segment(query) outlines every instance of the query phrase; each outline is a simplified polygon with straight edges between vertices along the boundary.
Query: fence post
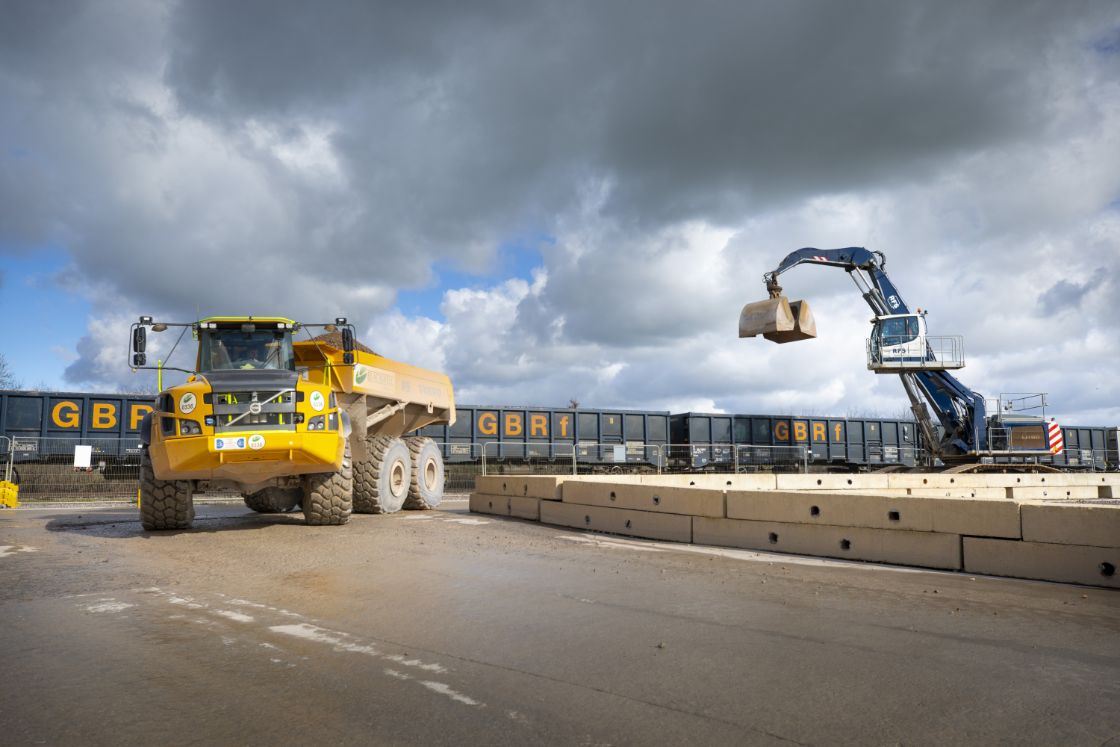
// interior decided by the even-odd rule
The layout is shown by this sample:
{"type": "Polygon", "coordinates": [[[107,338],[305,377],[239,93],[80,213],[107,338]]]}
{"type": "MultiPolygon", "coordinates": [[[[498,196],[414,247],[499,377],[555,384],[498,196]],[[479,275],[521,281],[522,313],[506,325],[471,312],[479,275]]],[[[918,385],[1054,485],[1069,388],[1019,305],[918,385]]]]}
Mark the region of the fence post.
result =
{"type": "Polygon", "coordinates": [[[0,439],[7,442],[7,452],[8,458],[4,466],[3,480],[10,482],[12,477],[14,450],[14,446],[11,438],[6,436],[0,436],[0,439]]]}
{"type": "Polygon", "coordinates": [[[573,441],[572,448],[572,476],[578,476],[577,457],[577,450],[576,443],[577,442],[573,441]]]}
{"type": "Polygon", "coordinates": [[[482,445],[481,464],[481,473],[483,476],[487,475],[486,448],[487,444],[485,441],[482,445]]]}

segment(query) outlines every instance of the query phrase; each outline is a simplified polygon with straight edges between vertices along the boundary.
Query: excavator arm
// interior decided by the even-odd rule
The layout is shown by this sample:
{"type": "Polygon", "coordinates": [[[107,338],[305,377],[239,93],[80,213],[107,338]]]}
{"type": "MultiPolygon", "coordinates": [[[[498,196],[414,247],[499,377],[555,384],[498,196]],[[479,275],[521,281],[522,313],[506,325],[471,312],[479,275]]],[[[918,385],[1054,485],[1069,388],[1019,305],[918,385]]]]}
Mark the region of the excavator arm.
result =
{"type": "MultiPolygon", "coordinates": [[[[740,315],[739,337],[761,336],[779,344],[816,337],[815,321],[805,301],[789,301],[782,293],[778,278],[787,271],[801,264],[814,264],[841,268],[849,273],[864,299],[877,317],[912,313],[901,294],[886,273],[884,253],[857,247],[824,250],[810,247],[796,250],[785,257],[774,270],[763,275],[769,298],[763,301],[747,304],[740,315]]],[[[977,444],[986,443],[986,410],[983,396],[970,389],[944,370],[916,370],[898,372],[926,441],[935,455],[949,462],[976,452],[977,444]],[[931,409],[942,427],[940,435],[935,431],[931,409]]]]}

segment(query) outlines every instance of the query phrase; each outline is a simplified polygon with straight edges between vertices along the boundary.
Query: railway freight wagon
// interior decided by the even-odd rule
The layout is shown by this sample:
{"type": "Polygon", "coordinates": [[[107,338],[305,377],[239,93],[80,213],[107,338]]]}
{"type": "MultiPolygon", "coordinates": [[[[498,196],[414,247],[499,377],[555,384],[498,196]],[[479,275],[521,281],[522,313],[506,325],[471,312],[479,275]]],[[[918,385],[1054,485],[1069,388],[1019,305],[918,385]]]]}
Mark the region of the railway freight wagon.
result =
{"type": "Polygon", "coordinates": [[[104,468],[122,464],[138,466],[140,447],[139,427],[144,416],[153,410],[153,397],[149,395],[74,393],[43,393],[31,391],[0,391],[0,438],[0,454],[12,450],[15,463],[40,461],[73,455],[75,444],[91,445],[94,465],[104,468]]]}
{"type": "Polygon", "coordinates": [[[608,468],[625,464],[657,466],[661,463],[663,449],[668,443],[669,413],[658,411],[597,410],[562,408],[458,405],[456,422],[453,426],[435,425],[421,429],[420,434],[443,444],[445,462],[464,463],[481,461],[484,454],[487,461],[542,461],[569,462],[574,458],[581,464],[608,468]]]}
{"type": "Polygon", "coordinates": [[[698,413],[673,414],[670,419],[671,440],[674,445],[668,467],[678,469],[727,471],[770,465],[834,467],[841,469],[860,469],[892,465],[911,467],[921,464],[921,448],[916,422],[907,420],[698,413]]]}
{"type": "MultiPolygon", "coordinates": [[[[462,405],[455,426],[431,425],[419,431],[439,443],[447,463],[479,463],[485,450],[487,460],[571,462],[573,450],[578,463],[600,470],[630,465],[673,470],[732,470],[737,468],[799,466],[853,470],[893,465],[921,465],[922,445],[914,421],[905,420],[704,413],[672,414],[666,411],[642,411],[462,405]]],[[[152,395],[17,391],[0,391],[0,458],[12,454],[16,463],[72,459],[76,443],[93,446],[92,466],[116,477],[134,476],[139,460],[139,423],[153,407],[152,395]]],[[[1046,461],[1061,469],[1120,470],[1120,427],[1062,427],[1066,450],[1046,461]]]]}

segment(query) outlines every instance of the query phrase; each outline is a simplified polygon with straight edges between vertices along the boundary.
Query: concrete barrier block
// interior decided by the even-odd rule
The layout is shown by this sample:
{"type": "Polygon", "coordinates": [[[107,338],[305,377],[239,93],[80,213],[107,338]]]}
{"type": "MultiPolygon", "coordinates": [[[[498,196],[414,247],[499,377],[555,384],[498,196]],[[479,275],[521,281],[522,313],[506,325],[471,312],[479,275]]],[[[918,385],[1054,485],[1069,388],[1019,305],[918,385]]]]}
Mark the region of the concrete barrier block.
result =
{"type": "Polygon", "coordinates": [[[1042,543],[1091,546],[1120,548],[1120,502],[1111,504],[1059,503],[1029,502],[1020,505],[1023,540],[1042,543]]]}
{"type": "Polygon", "coordinates": [[[888,475],[888,485],[892,488],[940,488],[944,489],[1001,488],[1013,483],[1013,475],[997,474],[969,474],[935,473],[904,473],[888,475]],[[1012,478],[1011,482],[1006,481],[1008,477],[1012,478]]]}
{"type": "Polygon", "coordinates": [[[1116,572],[1120,564],[1120,549],[1111,548],[965,537],[963,541],[964,571],[972,573],[1120,588],[1120,575],[1116,572]]]}
{"type": "Polygon", "coordinates": [[[726,517],[734,519],[824,525],[847,526],[918,531],[932,531],[933,524],[930,502],[912,498],[825,491],[773,492],[747,491],[728,491],[726,517]]]}
{"type": "Polygon", "coordinates": [[[508,497],[509,505],[509,516],[519,518],[539,521],[540,517],[540,506],[543,499],[514,496],[508,497]]]}
{"type": "Polygon", "coordinates": [[[470,495],[469,500],[469,510],[472,512],[503,516],[510,516],[510,504],[511,498],[507,496],[492,495],[476,492],[470,495]]]}
{"type": "Polygon", "coordinates": [[[641,482],[645,484],[679,487],[692,487],[713,489],[766,490],[775,490],[777,485],[776,476],[772,473],[740,474],[731,474],[717,473],[713,474],[647,475],[643,476],[641,482]]]}
{"type": "Polygon", "coordinates": [[[961,540],[960,535],[824,525],[816,526],[810,525],[697,517],[693,521],[693,543],[729,547],[925,567],[930,568],[958,570],[961,566],[961,540]]]}
{"type": "MultiPolygon", "coordinates": [[[[1003,487],[984,487],[950,486],[948,487],[920,487],[901,489],[903,494],[921,497],[986,498],[991,499],[1007,499],[1007,489],[1003,487]]],[[[891,489],[892,494],[899,489],[891,489]]]]}
{"type": "Polygon", "coordinates": [[[851,490],[879,490],[888,488],[889,475],[859,474],[777,474],[776,479],[776,486],[778,490],[794,490],[798,491],[815,490],[828,490],[832,491],[851,490]]]}
{"type": "Polygon", "coordinates": [[[542,501],[540,508],[540,519],[543,523],[644,538],[687,543],[692,539],[692,517],[680,515],[546,501],[542,501]]]}
{"type": "Polygon", "coordinates": [[[530,497],[548,500],[560,500],[560,487],[564,481],[572,478],[568,476],[491,475],[476,477],[475,488],[476,492],[492,495],[500,495],[530,497]]]}
{"type": "Polygon", "coordinates": [[[1018,486],[1009,488],[1010,497],[1016,500],[1071,499],[1096,499],[1099,495],[1100,487],[1096,485],[1049,485],[1045,486],[1018,486]]]}
{"type": "Polygon", "coordinates": [[[1009,538],[1017,539],[1021,537],[1019,506],[1016,502],[1003,499],[937,498],[928,498],[932,514],[934,532],[952,533],[971,536],[1009,538]]]}
{"type": "Polygon", "coordinates": [[[561,491],[563,502],[576,504],[676,514],[721,517],[725,515],[723,490],[643,484],[635,485],[612,482],[568,482],[561,491]]]}

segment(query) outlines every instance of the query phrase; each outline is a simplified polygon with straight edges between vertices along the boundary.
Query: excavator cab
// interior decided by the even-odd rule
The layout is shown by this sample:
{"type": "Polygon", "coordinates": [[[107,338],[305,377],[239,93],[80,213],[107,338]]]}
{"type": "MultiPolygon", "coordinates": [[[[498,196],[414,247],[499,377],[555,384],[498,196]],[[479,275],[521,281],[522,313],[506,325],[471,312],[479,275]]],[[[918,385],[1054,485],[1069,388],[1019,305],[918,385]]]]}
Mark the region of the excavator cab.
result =
{"type": "Polygon", "coordinates": [[[919,368],[931,357],[926,341],[926,321],[923,314],[901,314],[880,316],[872,320],[873,328],[869,343],[870,352],[869,363],[875,361],[892,366],[909,366],[919,368]]]}
{"type": "Polygon", "coordinates": [[[790,301],[783,295],[771,293],[771,298],[745,305],[741,311],[739,323],[739,338],[759,336],[780,344],[814,338],[817,336],[815,322],[807,300],[790,301]]]}

